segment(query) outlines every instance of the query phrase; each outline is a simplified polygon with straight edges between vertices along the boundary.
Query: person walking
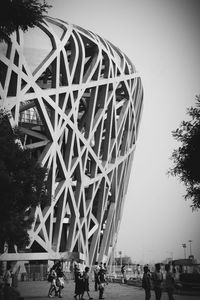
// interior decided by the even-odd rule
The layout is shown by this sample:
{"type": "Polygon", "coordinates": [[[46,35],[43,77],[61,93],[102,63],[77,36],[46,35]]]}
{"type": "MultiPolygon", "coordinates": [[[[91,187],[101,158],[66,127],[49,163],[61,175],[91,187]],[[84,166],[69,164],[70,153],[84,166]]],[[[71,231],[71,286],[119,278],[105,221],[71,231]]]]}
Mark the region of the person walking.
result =
{"type": "Polygon", "coordinates": [[[170,266],[171,265],[167,264],[165,266],[166,275],[165,284],[166,291],[168,295],[168,299],[170,300],[174,300],[174,296],[173,296],[175,284],[175,282],[173,274],[170,270],[170,266]]]}
{"type": "Polygon", "coordinates": [[[3,291],[5,300],[6,299],[11,299],[11,294],[12,288],[11,290],[12,284],[12,270],[10,264],[9,266],[8,264],[7,269],[3,277],[4,284],[3,291]]]}
{"type": "Polygon", "coordinates": [[[79,270],[78,264],[75,262],[74,267],[74,271],[73,269],[74,275],[74,277],[75,287],[74,297],[75,299],[77,295],[76,292],[77,278],[79,270]]]}
{"type": "Polygon", "coordinates": [[[98,278],[99,294],[99,299],[104,299],[103,295],[104,293],[105,285],[106,281],[105,270],[102,268],[101,267],[98,274],[98,278]]]}
{"type": "Polygon", "coordinates": [[[105,269],[105,274],[109,273],[108,272],[107,265],[105,262],[103,265],[104,271],[105,269]]]}
{"type": "Polygon", "coordinates": [[[94,271],[94,282],[95,286],[94,287],[95,291],[98,291],[98,275],[100,268],[97,261],[95,262],[94,271]]]}
{"type": "Polygon", "coordinates": [[[10,265],[8,265],[7,269],[3,277],[3,279],[5,286],[11,287],[12,285],[12,270],[10,265]]]}
{"type": "Polygon", "coordinates": [[[154,288],[155,296],[156,300],[160,300],[161,299],[162,291],[161,285],[163,281],[163,275],[161,271],[161,268],[160,263],[156,263],[158,264],[155,264],[155,271],[152,275],[153,287],[154,288]]]}
{"type": "Polygon", "coordinates": [[[80,271],[79,267],[77,266],[76,265],[75,278],[75,293],[74,298],[79,300],[81,300],[82,296],[84,292],[83,278],[83,274],[80,271]]]}
{"type": "Polygon", "coordinates": [[[75,262],[73,258],[70,262],[69,270],[70,270],[71,279],[74,280],[74,270],[75,262]]]}
{"type": "Polygon", "coordinates": [[[93,299],[90,295],[89,290],[90,292],[89,285],[89,267],[85,267],[85,270],[83,274],[83,291],[82,298],[80,299],[84,300],[83,295],[84,297],[84,292],[86,292],[89,298],[89,300],[93,299]]]}
{"type": "Polygon", "coordinates": [[[57,293],[59,298],[62,298],[62,290],[64,287],[64,275],[61,262],[60,261],[56,267],[56,272],[57,276],[56,281],[56,285],[58,288],[57,293]]]}
{"type": "Polygon", "coordinates": [[[144,270],[143,276],[142,279],[142,287],[144,288],[145,292],[145,300],[150,300],[151,296],[151,279],[150,272],[148,266],[144,266],[143,270],[144,270]]]}
{"type": "Polygon", "coordinates": [[[56,269],[56,265],[54,265],[50,270],[48,281],[51,283],[48,294],[48,297],[51,298],[53,297],[52,293],[55,292],[55,295],[56,297],[58,293],[56,283],[57,276],[56,269]]]}
{"type": "Polygon", "coordinates": [[[126,277],[126,269],[125,265],[122,265],[121,269],[122,279],[122,283],[125,283],[126,277]]]}

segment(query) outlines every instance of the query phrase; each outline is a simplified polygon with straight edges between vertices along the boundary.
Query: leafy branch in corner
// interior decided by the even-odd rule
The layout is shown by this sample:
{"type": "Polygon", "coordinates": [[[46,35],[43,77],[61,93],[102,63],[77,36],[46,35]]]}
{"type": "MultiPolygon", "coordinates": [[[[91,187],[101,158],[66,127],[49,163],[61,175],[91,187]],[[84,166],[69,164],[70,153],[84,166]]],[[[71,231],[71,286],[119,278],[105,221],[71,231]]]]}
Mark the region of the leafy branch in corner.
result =
{"type": "Polygon", "coordinates": [[[2,0],[0,14],[0,41],[6,40],[10,40],[10,35],[15,31],[22,29],[23,31],[27,31],[29,27],[33,27],[38,25],[39,23],[43,22],[43,18],[48,8],[52,7],[45,2],[47,1],[43,1],[43,4],[36,0],[2,0]]]}
{"type": "Polygon", "coordinates": [[[191,118],[187,121],[182,121],[179,128],[173,131],[172,134],[175,140],[181,143],[181,146],[174,150],[172,154],[171,158],[175,166],[169,170],[168,173],[173,176],[177,176],[184,184],[186,188],[185,200],[192,199],[192,204],[191,206],[194,211],[200,208],[200,96],[196,96],[196,106],[187,109],[187,115],[191,118]]]}

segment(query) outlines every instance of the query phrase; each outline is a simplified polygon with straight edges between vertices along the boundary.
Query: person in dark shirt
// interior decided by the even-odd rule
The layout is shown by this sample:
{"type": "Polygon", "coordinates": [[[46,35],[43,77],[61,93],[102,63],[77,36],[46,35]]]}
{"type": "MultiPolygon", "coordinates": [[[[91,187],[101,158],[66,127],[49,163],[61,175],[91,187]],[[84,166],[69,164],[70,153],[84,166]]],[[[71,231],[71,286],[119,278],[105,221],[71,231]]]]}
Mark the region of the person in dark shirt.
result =
{"type": "Polygon", "coordinates": [[[104,299],[104,297],[103,297],[106,281],[105,270],[102,268],[101,267],[98,274],[98,278],[99,292],[99,299],[104,299]]]}
{"type": "Polygon", "coordinates": [[[56,270],[56,266],[54,265],[50,270],[50,274],[49,272],[50,278],[47,280],[51,283],[48,294],[48,297],[51,298],[53,297],[52,293],[55,292],[55,296],[57,296],[58,293],[56,283],[57,274],[55,268],[56,270]]]}
{"type": "Polygon", "coordinates": [[[89,298],[89,300],[93,299],[90,295],[89,290],[90,292],[89,285],[89,273],[88,275],[89,271],[89,267],[85,267],[85,269],[83,273],[83,291],[82,298],[80,299],[84,300],[83,295],[84,297],[84,292],[86,292],[89,298]]]}
{"type": "Polygon", "coordinates": [[[125,266],[124,264],[121,268],[121,273],[124,279],[125,273],[125,266]]]}
{"type": "Polygon", "coordinates": [[[144,266],[143,270],[144,270],[142,281],[142,287],[144,288],[145,292],[145,300],[149,300],[151,297],[151,278],[148,266],[144,266]]]}
{"type": "Polygon", "coordinates": [[[170,300],[174,300],[174,296],[173,296],[175,284],[174,276],[172,272],[170,270],[170,266],[171,265],[167,264],[165,266],[166,275],[165,284],[166,291],[168,295],[168,299],[170,300]]]}
{"type": "Polygon", "coordinates": [[[84,292],[83,277],[83,275],[80,270],[78,266],[77,265],[75,272],[75,293],[74,298],[79,300],[81,300],[82,296],[84,292]]]}
{"type": "Polygon", "coordinates": [[[155,295],[156,300],[160,300],[161,298],[162,293],[162,289],[161,285],[163,281],[163,275],[161,271],[161,267],[159,263],[155,264],[155,271],[152,275],[153,287],[154,287],[155,295]]]}

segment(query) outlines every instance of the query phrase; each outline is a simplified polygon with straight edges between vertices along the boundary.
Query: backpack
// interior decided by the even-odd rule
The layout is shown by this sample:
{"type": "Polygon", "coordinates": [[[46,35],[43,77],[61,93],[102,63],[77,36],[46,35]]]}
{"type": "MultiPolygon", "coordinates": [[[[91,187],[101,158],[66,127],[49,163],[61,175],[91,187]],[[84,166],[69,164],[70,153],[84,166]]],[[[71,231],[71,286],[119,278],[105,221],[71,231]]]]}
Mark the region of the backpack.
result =
{"type": "Polygon", "coordinates": [[[48,282],[52,282],[55,277],[53,273],[52,275],[53,271],[52,273],[53,269],[52,268],[49,272],[48,277],[47,275],[47,280],[48,282]]]}
{"type": "Polygon", "coordinates": [[[47,277],[47,281],[50,282],[52,282],[53,278],[53,277],[50,272],[47,277]]]}

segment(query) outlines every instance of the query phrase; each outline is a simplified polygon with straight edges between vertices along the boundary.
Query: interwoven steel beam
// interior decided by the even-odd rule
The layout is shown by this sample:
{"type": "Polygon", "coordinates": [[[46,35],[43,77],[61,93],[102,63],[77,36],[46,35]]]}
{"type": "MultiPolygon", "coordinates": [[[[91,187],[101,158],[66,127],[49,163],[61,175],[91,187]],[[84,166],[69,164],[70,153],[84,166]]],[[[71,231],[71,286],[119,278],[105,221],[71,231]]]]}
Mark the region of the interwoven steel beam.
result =
{"type": "Polygon", "coordinates": [[[0,43],[0,96],[1,106],[12,112],[11,125],[18,125],[24,135],[23,146],[32,149],[37,156],[40,163],[48,168],[48,187],[51,194],[51,200],[46,207],[37,207],[34,212],[35,220],[30,233],[30,244],[31,254],[15,253],[18,260],[21,254],[23,260],[37,255],[38,259],[68,258],[72,257],[82,259],[90,266],[95,260],[104,261],[109,259],[116,243],[133,159],[141,114],[143,98],[143,91],[140,77],[130,60],[117,48],[109,42],[96,34],[66,22],[48,17],[38,28],[30,29],[27,33],[17,32],[11,38],[11,43],[0,43]]]}

